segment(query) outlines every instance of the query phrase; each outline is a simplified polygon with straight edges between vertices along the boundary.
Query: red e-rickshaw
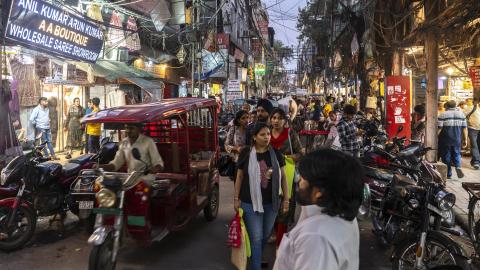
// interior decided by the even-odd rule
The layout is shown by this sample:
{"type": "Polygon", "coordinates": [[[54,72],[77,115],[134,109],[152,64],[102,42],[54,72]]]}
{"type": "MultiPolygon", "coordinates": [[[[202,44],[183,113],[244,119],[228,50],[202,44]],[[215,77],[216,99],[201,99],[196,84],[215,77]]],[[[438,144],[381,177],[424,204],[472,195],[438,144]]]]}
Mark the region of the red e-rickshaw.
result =
{"type": "MultiPolygon", "coordinates": [[[[100,186],[96,193],[95,224],[95,230],[87,242],[93,245],[89,261],[89,269],[103,270],[114,269],[120,244],[120,239],[125,233],[142,244],[160,240],[170,232],[183,229],[202,209],[206,220],[211,221],[216,218],[219,206],[219,175],[217,167],[219,152],[217,129],[216,103],[214,99],[184,98],[176,98],[148,104],[130,105],[103,110],[84,119],[85,123],[103,123],[104,129],[118,130],[119,138],[126,123],[143,123],[143,133],[153,139],[164,162],[164,171],[155,175],[155,181],[149,185],[141,180],[144,172],[107,172],[97,171],[97,182],[100,186]]],[[[132,151],[133,157],[140,159],[139,153],[132,151]]]]}

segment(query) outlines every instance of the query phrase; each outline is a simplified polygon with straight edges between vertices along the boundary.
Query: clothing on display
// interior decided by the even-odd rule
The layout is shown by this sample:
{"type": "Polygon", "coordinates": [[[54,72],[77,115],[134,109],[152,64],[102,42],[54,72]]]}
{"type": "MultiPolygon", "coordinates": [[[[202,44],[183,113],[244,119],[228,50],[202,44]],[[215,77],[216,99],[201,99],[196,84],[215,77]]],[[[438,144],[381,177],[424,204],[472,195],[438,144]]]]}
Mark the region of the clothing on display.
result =
{"type": "Polygon", "coordinates": [[[57,147],[56,146],[58,131],[58,123],[59,119],[58,112],[57,108],[58,102],[57,98],[53,97],[49,97],[51,98],[48,98],[48,106],[49,110],[50,126],[51,136],[52,136],[51,140],[53,147],[57,147]]]}
{"type": "Polygon", "coordinates": [[[10,116],[9,107],[9,103],[11,99],[11,93],[8,80],[3,80],[0,89],[0,115],[5,116],[7,121],[0,121],[0,156],[14,157],[15,156],[22,155],[22,150],[15,133],[12,124],[12,120],[10,116]]]}
{"type": "Polygon", "coordinates": [[[138,32],[137,24],[134,17],[130,16],[128,19],[127,24],[127,29],[132,31],[127,31],[126,44],[127,48],[131,51],[137,51],[141,49],[140,39],[137,30],[138,32]]]}
{"type": "Polygon", "coordinates": [[[12,75],[18,82],[16,89],[19,97],[20,102],[20,106],[36,106],[41,95],[41,88],[40,81],[35,74],[35,64],[22,64],[19,59],[15,58],[10,59],[10,64],[12,71],[12,75]]]}
{"type": "Polygon", "coordinates": [[[107,42],[108,47],[117,48],[125,47],[127,46],[124,32],[122,29],[122,22],[119,14],[114,10],[112,13],[111,19],[109,24],[113,26],[108,29],[107,42]]]}
{"type": "Polygon", "coordinates": [[[121,106],[127,105],[126,100],[127,95],[126,95],[125,91],[121,90],[117,88],[107,93],[106,106],[109,108],[121,106]]]}
{"type": "Polygon", "coordinates": [[[11,94],[11,98],[9,102],[9,106],[12,122],[15,123],[14,126],[15,129],[20,129],[22,128],[20,120],[20,103],[18,94],[17,90],[18,82],[17,80],[12,80],[11,83],[10,88],[11,94]]]}
{"type": "Polygon", "coordinates": [[[103,18],[101,12],[101,6],[97,4],[92,4],[87,7],[87,11],[86,15],[90,18],[99,22],[102,22],[103,24],[103,18]]]}

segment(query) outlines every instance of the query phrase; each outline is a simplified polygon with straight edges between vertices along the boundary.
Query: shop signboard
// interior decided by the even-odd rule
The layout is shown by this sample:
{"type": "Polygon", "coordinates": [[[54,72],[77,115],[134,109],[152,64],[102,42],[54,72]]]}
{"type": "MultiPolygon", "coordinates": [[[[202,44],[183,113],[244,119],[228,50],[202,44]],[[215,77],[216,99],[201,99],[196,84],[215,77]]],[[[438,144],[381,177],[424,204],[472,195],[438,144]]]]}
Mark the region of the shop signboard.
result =
{"type": "Polygon", "coordinates": [[[480,88],[480,66],[474,66],[470,67],[469,71],[472,82],[473,87],[476,88],[480,88]]]}
{"type": "Polygon", "coordinates": [[[226,94],[226,99],[227,101],[231,101],[239,99],[242,99],[243,97],[243,92],[239,91],[227,91],[226,94]]]}
{"type": "Polygon", "coordinates": [[[397,131],[399,126],[403,126],[403,130],[398,135],[400,137],[405,136],[410,139],[411,133],[410,125],[411,119],[411,114],[410,107],[411,109],[410,80],[409,76],[387,76],[386,81],[386,129],[389,139],[397,135],[397,131]]]}
{"type": "Polygon", "coordinates": [[[228,91],[233,92],[237,92],[241,91],[240,86],[240,80],[228,80],[228,91]]]}
{"type": "Polygon", "coordinates": [[[297,88],[295,92],[296,92],[296,95],[301,96],[306,96],[308,93],[307,89],[297,88]]]}
{"type": "Polygon", "coordinates": [[[5,33],[5,37],[22,45],[48,54],[52,54],[69,59],[93,63],[96,62],[103,45],[103,34],[101,29],[96,25],[90,22],[82,16],[62,9],[40,0],[12,0],[11,8],[5,33]]]}

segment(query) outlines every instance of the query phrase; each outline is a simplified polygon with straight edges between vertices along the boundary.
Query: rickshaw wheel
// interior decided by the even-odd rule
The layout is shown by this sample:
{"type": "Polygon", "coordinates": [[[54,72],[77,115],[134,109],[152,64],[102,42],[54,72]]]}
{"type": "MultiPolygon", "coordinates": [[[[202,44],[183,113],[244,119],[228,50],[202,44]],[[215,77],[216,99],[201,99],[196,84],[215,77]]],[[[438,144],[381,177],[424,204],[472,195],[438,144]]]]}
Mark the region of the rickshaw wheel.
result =
{"type": "Polygon", "coordinates": [[[204,209],[204,216],[207,221],[213,221],[217,216],[219,208],[219,189],[218,185],[215,185],[212,190],[208,198],[208,202],[204,209]]]}
{"type": "Polygon", "coordinates": [[[109,234],[105,240],[101,245],[96,246],[95,245],[91,251],[89,259],[89,270],[114,270],[116,266],[116,261],[114,262],[111,261],[111,257],[113,252],[114,240],[113,242],[112,234],[109,234]]]}

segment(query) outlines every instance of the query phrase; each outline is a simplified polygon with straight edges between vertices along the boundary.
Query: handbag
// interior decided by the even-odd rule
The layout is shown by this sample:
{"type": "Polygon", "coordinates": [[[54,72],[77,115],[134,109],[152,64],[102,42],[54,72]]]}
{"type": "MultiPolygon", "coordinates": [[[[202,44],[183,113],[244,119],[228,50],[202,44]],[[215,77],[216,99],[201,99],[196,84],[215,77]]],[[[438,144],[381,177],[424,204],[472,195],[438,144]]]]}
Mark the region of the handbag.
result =
{"type": "Polygon", "coordinates": [[[227,155],[222,155],[219,160],[219,164],[218,166],[219,172],[221,176],[229,176],[233,177],[233,176],[235,172],[235,163],[231,156],[227,155]]]}
{"type": "Polygon", "coordinates": [[[232,264],[239,270],[247,270],[247,260],[251,255],[250,242],[247,230],[245,224],[243,220],[243,209],[239,208],[237,215],[239,216],[240,220],[241,238],[239,247],[232,247],[231,260],[232,264]]]}

